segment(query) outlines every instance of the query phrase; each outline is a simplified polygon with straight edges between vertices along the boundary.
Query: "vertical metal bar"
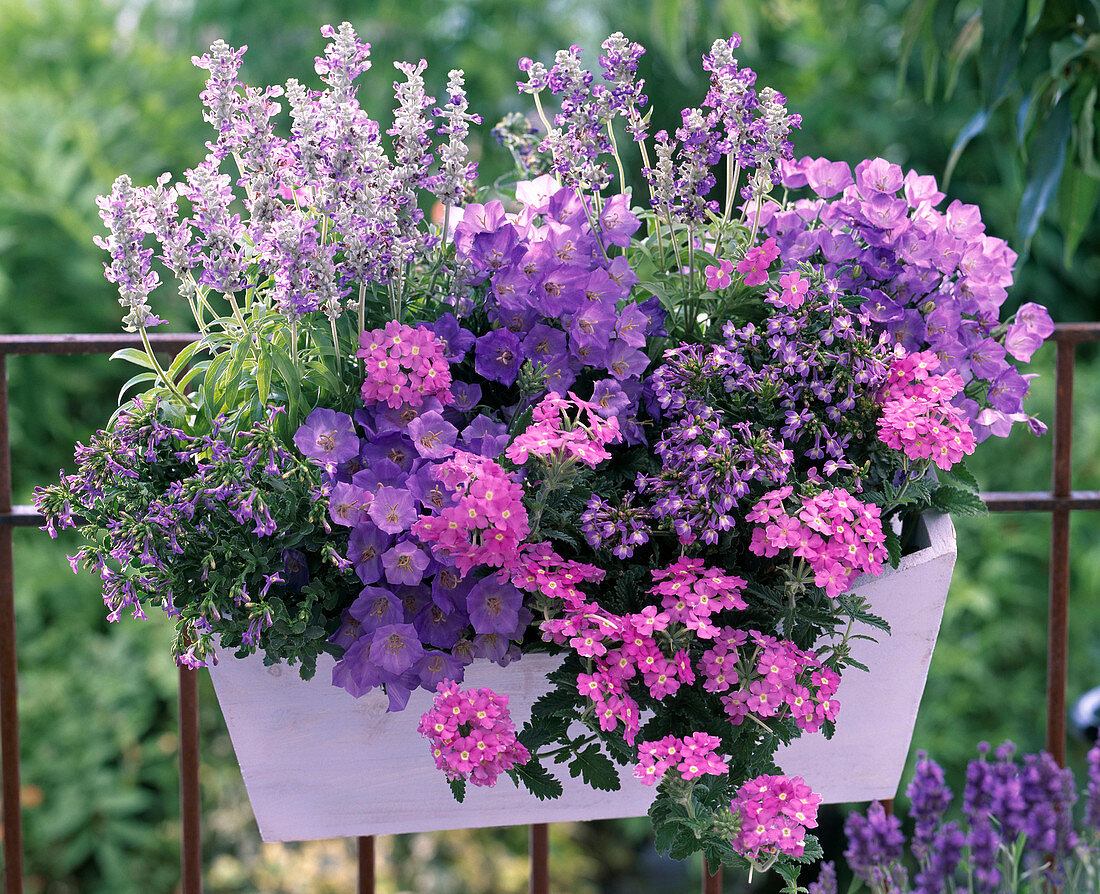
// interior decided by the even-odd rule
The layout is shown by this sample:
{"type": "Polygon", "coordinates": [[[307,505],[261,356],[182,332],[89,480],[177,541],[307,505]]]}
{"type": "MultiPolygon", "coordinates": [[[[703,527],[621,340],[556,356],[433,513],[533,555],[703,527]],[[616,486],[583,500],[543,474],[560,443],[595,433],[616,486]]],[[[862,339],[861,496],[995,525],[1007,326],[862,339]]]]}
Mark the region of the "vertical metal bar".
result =
{"type": "MultiPolygon", "coordinates": [[[[4,894],[23,894],[23,850],[20,772],[20,751],[17,701],[18,691],[14,596],[14,580],[11,525],[0,525],[0,743],[2,767],[4,894]]],[[[0,512],[10,513],[12,503],[6,354],[0,354],[0,512]]]]}
{"type": "Polygon", "coordinates": [[[709,864],[704,858],[703,865],[703,869],[702,890],[703,894],[722,894],[723,886],[723,870],[721,864],[712,875],[709,864]]]}
{"type": "MultiPolygon", "coordinates": [[[[1070,554],[1070,507],[1063,505],[1052,509],[1048,627],[1047,711],[1047,750],[1062,767],[1065,763],[1067,661],[1068,649],[1068,617],[1070,554]]],[[[1067,497],[1071,494],[1073,390],[1075,342],[1067,339],[1056,342],[1056,385],[1054,423],[1052,494],[1056,497],[1067,497]]]]}
{"type": "Polygon", "coordinates": [[[202,894],[202,881],[201,804],[200,799],[199,764],[198,679],[198,672],[191,668],[179,667],[180,784],[181,798],[182,894],[202,894]]]}
{"type": "Polygon", "coordinates": [[[361,836],[357,839],[358,861],[358,894],[375,894],[375,840],[373,836],[361,836]]]}
{"type": "Polygon", "coordinates": [[[530,843],[530,859],[531,865],[529,894],[549,894],[549,853],[548,824],[531,824],[529,837],[530,843]]]}

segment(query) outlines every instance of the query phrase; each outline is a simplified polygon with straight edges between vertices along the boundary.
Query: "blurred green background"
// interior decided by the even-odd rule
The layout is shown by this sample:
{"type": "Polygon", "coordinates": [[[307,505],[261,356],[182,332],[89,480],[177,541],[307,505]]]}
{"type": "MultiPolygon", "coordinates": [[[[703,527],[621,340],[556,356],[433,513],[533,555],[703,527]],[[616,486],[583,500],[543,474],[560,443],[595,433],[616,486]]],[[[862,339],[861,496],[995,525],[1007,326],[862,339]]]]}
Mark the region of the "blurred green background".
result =
{"type": "MultiPolygon", "coordinates": [[[[1017,237],[1021,199],[1043,156],[1037,141],[1018,147],[1016,107],[1033,83],[1028,70],[991,99],[987,51],[958,44],[979,3],[890,0],[543,0],[361,0],[357,2],[270,0],[0,0],[0,332],[117,332],[117,296],[103,279],[94,197],[125,171],[138,183],[197,163],[208,135],[197,98],[204,77],[188,61],[218,37],[250,47],[242,74],[254,85],[313,79],[312,62],[324,46],[318,26],[348,19],[373,46],[374,65],[361,87],[362,104],[386,127],[392,105],[390,60],[427,58],[429,87],[441,91],[449,67],[464,67],[472,105],[487,121],[472,141],[486,182],[510,166],[487,132],[502,113],[528,110],[514,88],[518,56],[549,60],[556,48],[580,43],[593,67],[599,41],[616,29],[650,48],[642,65],[658,126],[674,127],[682,106],[699,102],[706,88],[698,60],[713,39],[738,31],[745,41],[738,55],[805,117],[795,152],[850,161],[876,156],[941,176],[957,135],[978,111],[1002,102],[958,159],[950,197],[981,204],[988,230],[1022,249],[1017,237]]],[[[93,580],[73,577],[64,558],[76,542],[18,529],[16,560],[26,857],[29,892],[170,892],[179,877],[174,673],[163,622],[106,624],[93,580]]],[[[959,524],[959,560],[914,742],[943,763],[957,791],[977,741],[1012,739],[1027,751],[1043,746],[1047,519],[1010,515],[959,524]]],[[[261,846],[219,712],[205,682],[202,718],[206,880],[208,892],[333,892],[353,889],[352,845],[340,841],[261,846]]],[[[104,422],[128,373],[99,358],[17,358],[10,361],[13,467],[17,503],[71,462],[72,446],[104,422]]],[[[381,892],[525,892],[525,829],[387,838],[380,842],[381,892]]],[[[657,859],[642,821],[553,827],[551,840],[554,890],[579,893],[695,890],[699,869],[657,859]]],[[[1095,213],[1078,212],[1079,247],[1067,266],[1065,214],[1079,193],[1053,190],[1006,309],[1031,299],[1046,304],[1057,321],[1100,319],[1100,230],[1095,213]]],[[[1091,512],[1073,521],[1070,699],[1100,683],[1100,526],[1091,512]]],[[[984,448],[971,465],[985,489],[1043,489],[1050,484],[1050,440],[1022,434],[984,448]]],[[[1093,348],[1078,352],[1075,482],[1078,489],[1100,489],[1100,363],[1093,348]]],[[[1032,412],[1051,419],[1053,349],[1037,354],[1032,412]]],[[[836,853],[840,810],[826,815],[822,839],[836,853]]],[[[1074,18],[1074,3],[1032,3],[1026,9],[1074,18]]],[[[158,310],[171,321],[182,319],[168,288],[158,310]]],[[[1074,742],[1069,756],[1080,777],[1085,746],[1074,742]]],[[[748,890],[743,879],[730,879],[727,891],[748,890]]]]}

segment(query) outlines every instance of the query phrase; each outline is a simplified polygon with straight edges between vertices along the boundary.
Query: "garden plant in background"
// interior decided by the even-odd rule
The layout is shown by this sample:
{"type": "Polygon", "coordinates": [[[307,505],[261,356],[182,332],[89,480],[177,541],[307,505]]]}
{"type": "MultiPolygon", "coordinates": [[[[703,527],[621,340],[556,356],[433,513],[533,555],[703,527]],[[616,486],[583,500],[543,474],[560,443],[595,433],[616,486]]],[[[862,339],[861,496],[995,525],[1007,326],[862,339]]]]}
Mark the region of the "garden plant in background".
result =
{"type": "MultiPolygon", "coordinates": [[[[849,847],[843,855],[857,879],[857,891],[864,886],[875,894],[910,892],[921,894],[964,892],[971,894],[1020,894],[1060,889],[1073,892],[1100,890],[1100,746],[1088,753],[1088,778],[1081,829],[1076,828],[1072,811],[1078,796],[1072,771],[1058,766],[1049,753],[1027,754],[1017,763],[1014,744],[1006,742],[991,755],[987,743],[979,745],[979,758],[969,762],[960,819],[947,819],[954,798],[939,765],[921,752],[907,794],[912,804],[910,816],[914,823],[909,848],[915,870],[912,879],[904,857],[906,839],[900,818],[887,814],[880,803],[874,801],[866,814],[852,813],[845,824],[849,847]]],[[[837,894],[836,867],[827,862],[817,881],[809,886],[810,894],[837,894]]]]}
{"type": "Polygon", "coordinates": [[[800,734],[832,733],[840,707],[834,696],[860,622],[886,628],[850,586],[908,551],[924,511],[981,512],[976,483],[960,461],[981,441],[1021,423],[1043,431],[1021,408],[1029,384],[1008,357],[1026,362],[1052,326],[1044,308],[1028,303],[1009,321],[998,320],[1016,257],[1002,240],[986,236],[977,207],[947,201],[933,179],[874,158],[856,166],[794,156],[788,139],[801,120],[734,58],[738,37],[716,41],[704,60],[711,90],[675,131],[650,134],[638,45],[615,33],[603,45],[597,75],[583,67],[579,47],[559,52],[552,67],[520,60],[542,129],[513,118],[497,130],[522,167],[512,200],[480,202],[465,140],[479,118],[467,108],[463,71],[451,70],[443,103],[425,95],[424,64],[397,63],[395,123],[385,132],[357,103],[356,80],[370,66],[369,49],[348,24],[321,29],[330,42],[315,66],[326,87],[243,85],[237,77],[244,51],[217,41],[196,64],[210,72],[202,104],[216,135],[203,163],[143,187],[123,176],[100,202],[109,279],[118,285],[126,329],[141,333],[147,350],[118,352],[142,368],[127,387],[143,387],[77,455],[78,471],[36,494],[50,527],[79,525],[87,540],[72,561],[101,577],[110,618],[156,605],[176,619],[175,657],[191,667],[258,652],[312,675],[322,652],[338,658],[332,681],[356,697],[382,686],[394,712],[421,686],[438,694],[419,726],[457,797],[506,773],[541,798],[561,793],[547,758],[600,789],[618,788],[617,762],[657,790],[652,812],[659,847],[680,859],[702,849],[710,863],[779,871],[793,887],[801,864],[820,853],[811,834],[820,799],[802,779],[779,774],[774,751],[800,734]],[[546,649],[563,657],[530,721],[517,731],[504,693],[459,687],[472,660],[510,662],[546,649]],[[165,369],[148,346],[159,269],[171,274],[193,314],[199,339],[165,369]],[[626,192],[620,147],[634,143],[642,157],[648,195],[626,192]]]}

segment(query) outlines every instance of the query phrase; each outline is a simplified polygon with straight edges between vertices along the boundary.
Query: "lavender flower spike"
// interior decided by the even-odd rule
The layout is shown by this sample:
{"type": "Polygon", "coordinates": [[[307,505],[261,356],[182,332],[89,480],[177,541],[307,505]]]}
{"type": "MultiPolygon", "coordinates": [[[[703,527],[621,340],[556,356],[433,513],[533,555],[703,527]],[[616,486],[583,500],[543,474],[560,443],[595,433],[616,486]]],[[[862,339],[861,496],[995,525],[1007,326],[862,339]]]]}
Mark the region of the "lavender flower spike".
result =
{"type": "Polygon", "coordinates": [[[142,190],[134,188],[129,176],[123,175],[115,180],[110,196],[97,196],[101,219],[111,234],[105,239],[98,236],[94,237],[95,244],[111,254],[111,262],[105,265],[105,278],[118,286],[120,294],[119,303],[128,310],[123,320],[126,331],[137,331],[145,326],[152,316],[147,301],[149,295],[160,283],[159,277],[151,268],[152,249],[143,249],[143,243],[150,221],[149,210],[142,190]]]}

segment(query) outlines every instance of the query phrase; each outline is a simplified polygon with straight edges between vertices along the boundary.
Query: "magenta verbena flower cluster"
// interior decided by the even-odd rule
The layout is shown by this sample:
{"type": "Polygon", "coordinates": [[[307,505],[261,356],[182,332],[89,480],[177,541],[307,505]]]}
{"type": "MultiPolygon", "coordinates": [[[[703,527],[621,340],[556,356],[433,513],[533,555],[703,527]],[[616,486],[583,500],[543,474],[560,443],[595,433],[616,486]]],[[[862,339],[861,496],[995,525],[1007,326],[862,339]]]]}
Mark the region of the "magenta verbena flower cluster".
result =
{"type": "Polygon", "coordinates": [[[390,321],[385,328],[362,333],[357,356],[364,359],[362,395],[365,402],[384,402],[393,409],[421,406],[426,399],[437,398],[443,405],[454,400],[449,388],[451,382],[449,366],[444,356],[445,346],[432,332],[390,321]]]}
{"type": "Polygon", "coordinates": [[[1052,330],[1049,315],[1033,303],[1001,322],[1015,254],[983,227],[977,208],[946,200],[933,179],[877,158],[856,165],[794,156],[791,138],[802,120],[735,58],[739,37],[717,40],[702,60],[710,89],[673,131],[650,134],[639,45],[616,33],[603,43],[596,73],[585,68],[579,46],[519,66],[541,127],[509,120],[496,130],[522,167],[507,200],[479,193],[467,145],[474,125],[459,69],[448,73],[442,107],[428,93],[426,63],[397,63],[393,125],[385,130],[359,105],[356,82],[371,66],[369,48],[348,24],[322,29],[329,43],[314,65],[324,87],[243,85],[238,77],[244,51],[218,41],[195,63],[209,72],[202,105],[216,134],[202,163],[143,188],[122,177],[100,202],[109,279],[119,286],[126,327],[142,335],[145,392],[77,457],[81,470],[37,495],[51,525],[84,522],[83,563],[102,577],[110,612],[158,603],[176,617],[179,660],[199,666],[222,648],[300,663],[308,676],[328,652],[333,683],[357,697],[381,688],[396,712],[421,688],[436,698],[419,727],[459,796],[466,781],[489,786],[504,772],[542,798],[562,792],[547,760],[603,790],[621,786],[618,763],[655,788],[652,815],[664,850],[759,868],[812,859],[818,796],[774,766],[775,749],[800,735],[833,732],[850,639],[881,623],[858,588],[918,542],[923,512],[983,509],[962,457],[1018,422],[1042,430],[1022,409],[1029,379],[1017,369],[1052,330]],[[533,651],[550,651],[560,662],[518,733],[508,717],[505,694],[457,688],[472,661],[512,662],[533,651]],[[198,343],[166,369],[148,344],[152,293],[169,273],[193,312],[198,343]]]}
{"type": "Polygon", "coordinates": [[[756,522],[749,548],[755,555],[773,557],[788,549],[797,557],[806,561],[814,573],[814,585],[823,588],[827,596],[836,596],[850,588],[851,581],[861,574],[879,575],[887,556],[879,506],[862,503],[842,488],[825,489],[816,495],[802,498],[794,514],[786,513],[785,500],[794,493],[790,485],[765,494],[746,516],[747,521],[756,522]]]}
{"type": "Polygon", "coordinates": [[[769,866],[783,854],[800,857],[805,851],[806,829],[816,826],[818,807],[822,800],[801,777],[764,774],[746,782],[738,790],[731,809],[740,817],[740,830],[734,841],[734,847],[754,860],[769,866]]]}
{"type": "Polygon", "coordinates": [[[530,756],[525,747],[516,740],[515,729],[508,707],[508,696],[498,694],[486,688],[463,690],[453,680],[438,683],[432,708],[421,717],[417,730],[429,740],[437,766],[451,780],[469,781],[478,786],[493,786],[498,776],[518,763],[526,763],[530,756]]]}

